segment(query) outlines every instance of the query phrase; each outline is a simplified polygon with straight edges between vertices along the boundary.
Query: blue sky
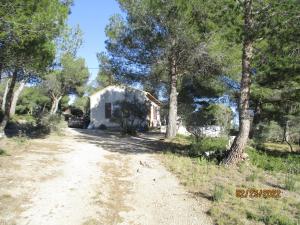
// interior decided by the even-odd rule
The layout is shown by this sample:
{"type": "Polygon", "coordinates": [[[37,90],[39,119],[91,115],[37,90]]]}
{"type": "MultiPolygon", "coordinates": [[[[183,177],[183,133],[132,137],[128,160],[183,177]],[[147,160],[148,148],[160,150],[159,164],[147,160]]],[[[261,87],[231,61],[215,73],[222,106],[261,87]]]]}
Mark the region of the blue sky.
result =
{"type": "MultiPolygon", "coordinates": [[[[75,27],[78,23],[84,35],[83,45],[79,51],[78,56],[85,58],[87,64],[89,68],[98,68],[98,64],[96,56],[97,52],[105,51],[105,43],[106,38],[105,33],[105,28],[108,23],[110,16],[111,16],[117,13],[121,13],[118,3],[114,0],[75,0],[71,15],[69,16],[69,20],[68,22],[70,26],[75,27]]],[[[89,69],[94,79],[98,71],[97,69],[89,69]]]]}

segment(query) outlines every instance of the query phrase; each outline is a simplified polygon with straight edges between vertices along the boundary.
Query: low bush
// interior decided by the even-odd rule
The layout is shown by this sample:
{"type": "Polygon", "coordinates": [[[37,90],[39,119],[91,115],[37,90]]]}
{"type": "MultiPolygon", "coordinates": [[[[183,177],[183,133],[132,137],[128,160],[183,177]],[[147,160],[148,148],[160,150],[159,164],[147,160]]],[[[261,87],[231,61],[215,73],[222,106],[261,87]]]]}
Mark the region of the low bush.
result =
{"type": "Polygon", "coordinates": [[[54,132],[60,132],[60,131],[65,125],[60,115],[46,115],[39,119],[38,124],[38,128],[39,128],[41,132],[47,133],[54,132]]]}
{"type": "Polygon", "coordinates": [[[283,172],[290,173],[292,170],[294,174],[299,174],[300,172],[300,155],[298,154],[282,155],[273,155],[272,152],[268,152],[257,150],[253,148],[248,147],[247,150],[246,150],[249,156],[251,163],[256,166],[263,169],[268,171],[283,172]]]}
{"type": "Polygon", "coordinates": [[[201,139],[198,141],[194,141],[191,145],[191,147],[189,151],[189,155],[193,157],[201,156],[205,156],[209,158],[213,158],[219,160],[221,159],[223,155],[226,150],[226,146],[228,142],[228,139],[224,137],[219,137],[221,138],[205,138],[201,139]]]}

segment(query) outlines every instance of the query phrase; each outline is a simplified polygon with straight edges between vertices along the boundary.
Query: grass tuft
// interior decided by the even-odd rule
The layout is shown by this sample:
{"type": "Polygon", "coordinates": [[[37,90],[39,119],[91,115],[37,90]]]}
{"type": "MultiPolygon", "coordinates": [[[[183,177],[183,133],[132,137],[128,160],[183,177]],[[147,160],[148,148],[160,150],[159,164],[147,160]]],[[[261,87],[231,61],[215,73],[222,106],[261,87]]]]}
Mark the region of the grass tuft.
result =
{"type": "Polygon", "coordinates": [[[225,190],[223,186],[221,185],[215,185],[212,196],[213,201],[219,202],[220,201],[224,199],[225,194],[225,190]]]}
{"type": "Polygon", "coordinates": [[[284,185],[285,189],[291,191],[295,191],[296,189],[296,177],[294,175],[290,174],[286,174],[284,181],[284,185]]]}
{"type": "Polygon", "coordinates": [[[7,155],[6,151],[0,148],[0,156],[6,156],[7,155]]]}

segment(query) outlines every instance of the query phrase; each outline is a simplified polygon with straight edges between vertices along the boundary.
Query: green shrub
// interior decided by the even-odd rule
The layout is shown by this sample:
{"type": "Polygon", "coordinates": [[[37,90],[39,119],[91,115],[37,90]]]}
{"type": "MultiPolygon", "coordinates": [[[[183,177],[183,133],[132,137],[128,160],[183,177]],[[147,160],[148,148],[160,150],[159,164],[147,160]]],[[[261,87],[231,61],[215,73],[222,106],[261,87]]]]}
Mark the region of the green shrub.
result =
{"type": "Polygon", "coordinates": [[[278,142],[282,140],[282,133],[283,135],[282,129],[277,122],[273,121],[269,121],[271,122],[265,123],[263,122],[257,125],[257,129],[254,136],[255,140],[262,143],[263,142],[269,141],[272,142],[278,142]]]}
{"type": "Polygon", "coordinates": [[[258,150],[251,148],[247,148],[247,152],[249,156],[251,163],[256,166],[265,170],[271,171],[282,172],[290,172],[291,170],[298,174],[300,170],[300,156],[296,154],[287,156],[283,155],[279,155],[279,156],[272,155],[272,152],[266,152],[258,150]]]}
{"type": "Polygon", "coordinates": [[[212,196],[213,201],[217,201],[216,202],[223,200],[225,195],[225,190],[223,186],[219,185],[215,185],[212,196]]]}
{"type": "Polygon", "coordinates": [[[17,114],[13,116],[10,120],[11,122],[16,123],[25,123],[36,124],[37,119],[34,116],[30,115],[17,115],[17,114]]]}
{"type": "Polygon", "coordinates": [[[189,151],[189,155],[192,156],[206,156],[205,152],[210,152],[212,153],[210,158],[217,158],[217,159],[221,158],[226,149],[226,146],[228,142],[228,139],[224,137],[220,138],[205,138],[198,140],[200,141],[195,141],[193,142],[189,151]]]}
{"type": "Polygon", "coordinates": [[[43,132],[47,133],[54,132],[59,132],[63,126],[62,121],[63,121],[60,115],[44,115],[40,120],[38,124],[40,129],[44,131],[43,132]]]}

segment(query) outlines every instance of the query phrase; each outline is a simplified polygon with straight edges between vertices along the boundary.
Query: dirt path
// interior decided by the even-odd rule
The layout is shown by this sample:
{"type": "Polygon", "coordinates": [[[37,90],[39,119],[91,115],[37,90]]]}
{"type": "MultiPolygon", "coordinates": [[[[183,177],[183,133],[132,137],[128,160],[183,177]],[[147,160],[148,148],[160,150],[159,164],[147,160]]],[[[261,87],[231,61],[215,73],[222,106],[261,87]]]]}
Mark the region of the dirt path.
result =
{"type": "Polygon", "coordinates": [[[153,150],[155,146],[149,137],[143,138],[120,138],[113,134],[103,133],[96,131],[82,131],[68,130],[68,136],[53,140],[49,139],[35,141],[29,150],[13,158],[13,163],[9,165],[0,164],[0,224],[35,225],[101,225],[120,224],[125,225],[129,224],[138,225],[177,225],[210,224],[211,222],[205,213],[205,206],[188,194],[178,182],[176,178],[172,175],[155,159],[153,150]]]}

